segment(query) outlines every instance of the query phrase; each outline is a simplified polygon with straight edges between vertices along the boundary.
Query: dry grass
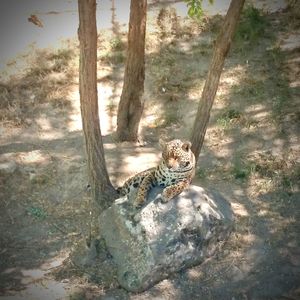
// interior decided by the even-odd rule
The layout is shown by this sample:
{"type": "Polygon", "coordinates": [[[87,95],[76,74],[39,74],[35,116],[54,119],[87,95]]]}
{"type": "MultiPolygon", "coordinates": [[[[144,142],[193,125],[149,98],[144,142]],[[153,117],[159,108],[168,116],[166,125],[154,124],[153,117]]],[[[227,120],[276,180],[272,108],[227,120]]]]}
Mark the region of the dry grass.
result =
{"type": "Polygon", "coordinates": [[[56,107],[63,107],[69,105],[68,95],[71,87],[76,81],[76,66],[78,58],[78,53],[75,45],[62,49],[54,50],[48,49],[40,50],[36,50],[32,57],[28,67],[23,74],[11,77],[0,85],[1,108],[0,115],[0,121],[18,126],[26,125],[26,120],[40,103],[49,103],[56,107]]]}

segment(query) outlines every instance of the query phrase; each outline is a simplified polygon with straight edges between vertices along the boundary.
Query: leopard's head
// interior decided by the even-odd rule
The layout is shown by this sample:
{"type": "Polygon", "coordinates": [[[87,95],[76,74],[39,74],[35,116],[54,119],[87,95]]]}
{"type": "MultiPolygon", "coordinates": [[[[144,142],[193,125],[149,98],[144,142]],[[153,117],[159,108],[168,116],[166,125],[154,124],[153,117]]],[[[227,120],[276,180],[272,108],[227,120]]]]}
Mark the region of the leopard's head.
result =
{"type": "Polygon", "coordinates": [[[191,150],[191,143],[187,141],[183,141],[176,139],[166,143],[161,141],[159,142],[163,149],[162,154],[163,164],[172,171],[189,171],[195,167],[195,158],[193,153],[191,150]]]}

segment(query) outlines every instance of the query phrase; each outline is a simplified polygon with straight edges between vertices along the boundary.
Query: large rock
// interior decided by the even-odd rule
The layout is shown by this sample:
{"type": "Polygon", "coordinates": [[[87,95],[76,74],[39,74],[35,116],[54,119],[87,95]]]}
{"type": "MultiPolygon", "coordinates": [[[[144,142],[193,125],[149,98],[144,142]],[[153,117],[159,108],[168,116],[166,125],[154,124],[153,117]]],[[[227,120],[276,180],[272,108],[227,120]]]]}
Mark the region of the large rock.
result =
{"type": "Polygon", "coordinates": [[[192,186],[166,204],[162,204],[158,200],[150,201],[158,198],[161,189],[157,188],[153,189],[148,198],[149,200],[141,210],[135,211],[131,204],[131,199],[124,197],[119,199],[109,208],[100,215],[100,227],[101,235],[105,239],[107,247],[113,258],[118,268],[118,280],[121,286],[130,291],[143,291],[172,273],[193,265],[199,264],[205,259],[213,255],[218,246],[229,236],[233,223],[233,214],[229,203],[217,193],[207,193],[202,187],[192,186]]]}

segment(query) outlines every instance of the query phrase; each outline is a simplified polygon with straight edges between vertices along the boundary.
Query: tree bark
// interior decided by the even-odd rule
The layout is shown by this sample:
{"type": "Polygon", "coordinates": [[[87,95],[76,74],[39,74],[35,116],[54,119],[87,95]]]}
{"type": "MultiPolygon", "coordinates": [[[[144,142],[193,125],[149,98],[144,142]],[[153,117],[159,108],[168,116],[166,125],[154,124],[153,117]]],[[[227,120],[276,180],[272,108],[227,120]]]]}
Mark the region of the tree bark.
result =
{"type": "Polygon", "coordinates": [[[208,74],[199,104],[197,113],[192,132],[191,140],[192,144],[192,150],[195,155],[197,161],[203,144],[203,143],[210,116],[210,112],[214,101],[225,59],[229,50],[238,22],[245,0],[232,0],[224,21],[222,29],[217,38],[211,63],[209,69],[208,74]]]}
{"type": "Polygon", "coordinates": [[[96,16],[96,0],[78,0],[79,16],[79,30],[78,30],[80,45],[80,58],[79,81],[80,100],[82,121],[86,147],[88,166],[88,171],[91,189],[93,198],[100,206],[103,209],[109,206],[113,198],[116,198],[116,192],[110,182],[106,166],[99,119],[98,108],[97,85],[97,39],[96,16]]]}
{"type": "Polygon", "coordinates": [[[138,129],[143,110],[143,100],[142,98],[144,90],[145,66],[145,40],[146,24],[147,0],[131,0],[128,39],[128,47],[123,88],[118,108],[117,121],[117,134],[120,141],[136,141],[138,138],[138,129]]]}

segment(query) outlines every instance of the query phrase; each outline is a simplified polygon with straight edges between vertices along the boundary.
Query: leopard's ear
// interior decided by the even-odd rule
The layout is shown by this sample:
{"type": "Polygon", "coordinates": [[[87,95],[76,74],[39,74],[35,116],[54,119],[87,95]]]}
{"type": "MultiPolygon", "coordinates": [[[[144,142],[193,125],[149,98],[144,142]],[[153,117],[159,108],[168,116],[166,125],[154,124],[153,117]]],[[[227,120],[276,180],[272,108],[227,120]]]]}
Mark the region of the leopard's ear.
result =
{"type": "Polygon", "coordinates": [[[159,144],[162,149],[165,147],[166,143],[163,139],[159,138],[159,144]]]}
{"type": "Polygon", "coordinates": [[[187,141],[183,143],[182,148],[184,151],[188,152],[191,148],[191,142],[187,141]]]}

